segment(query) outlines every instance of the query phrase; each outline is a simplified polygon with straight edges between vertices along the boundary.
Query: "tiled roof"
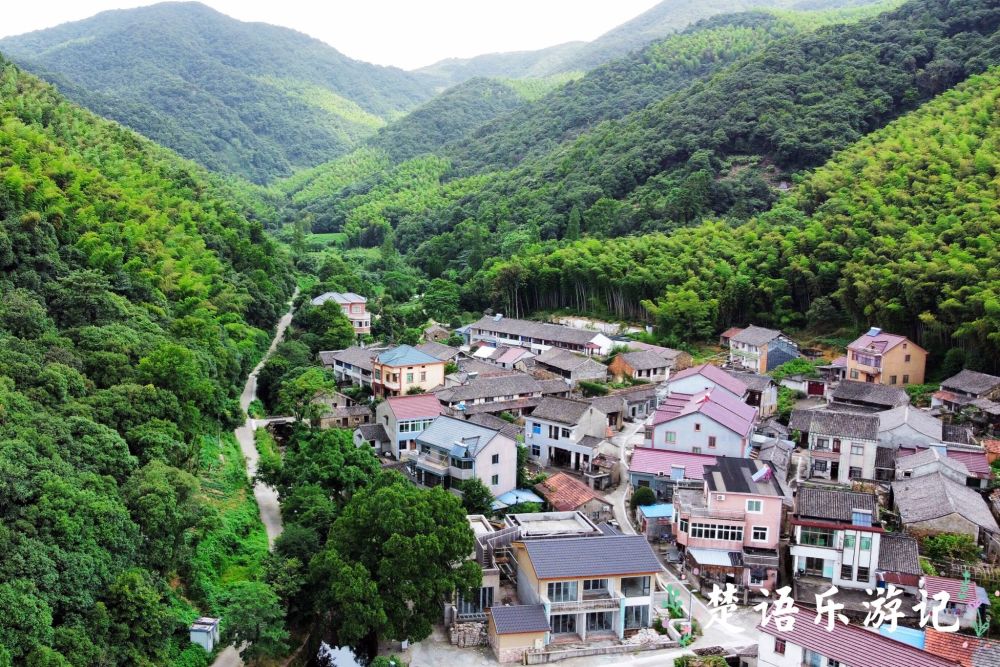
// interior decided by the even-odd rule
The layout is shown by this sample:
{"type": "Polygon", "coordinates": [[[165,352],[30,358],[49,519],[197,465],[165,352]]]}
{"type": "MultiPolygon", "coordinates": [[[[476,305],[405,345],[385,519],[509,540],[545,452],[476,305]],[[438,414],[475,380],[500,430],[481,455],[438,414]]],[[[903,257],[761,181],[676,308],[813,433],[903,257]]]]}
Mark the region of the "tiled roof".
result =
{"type": "Polygon", "coordinates": [[[669,478],[673,466],[684,467],[684,478],[692,480],[703,480],[705,467],[715,464],[716,457],[708,455],[677,452],[639,447],[635,447],[628,470],[633,472],[656,475],[661,473],[669,478]]]}
{"type": "Polygon", "coordinates": [[[747,386],[742,380],[728,373],[719,367],[706,363],[700,365],[691,367],[678,372],[671,376],[668,383],[672,383],[685,378],[696,375],[700,375],[714,384],[721,386],[737,396],[741,397],[747,392],[747,386]]]}
{"type": "Polygon", "coordinates": [[[312,299],[311,304],[315,306],[319,306],[328,301],[333,301],[341,305],[346,305],[356,303],[367,303],[367,298],[351,292],[345,293],[331,292],[327,292],[312,299]]]}
{"type": "Polygon", "coordinates": [[[572,328],[555,324],[502,317],[498,320],[491,316],[485,316],[476,322],[470,325],[470,329],[480,330],[514,336],[522,336],[551,341],[579,345],[583,345],[593,340],[600,332],[572,328]]]}
{"type": "Polygon", "coordinates": [[[847,346],[847,350],[864,351],[871,350],[883,354],[908,339],[904,336],[873,330],[878,332],[874,335],[869,335],[870,332],[862,335],[847,346]]]}
{"type": "Polygon", "coordinates": [[[352,346],[343,350],[319,353],[321,361],[326,365],[332,365],[336,361],[371,371],[373,354],[372,350],[363,348],[358,346],[352,346]]]}
{"type": "Polygon", "coordinates": [[[861,402],[873,404],[889,408],[909,403],[907,392],[901,388],[875,383],[862,382],[849,380],[842,380],[832,394],[833,401],[852,402],[861,402]]]}
{"type": "Polygon", "coordinates": [[[441,363],[440,360],[409,345],[401,345],[385,351],[379,354],[377,358],[379,363],[395,367],[441,363]]]}
{"type": "Polygon", "coordinates": [[[800,517],[809,517],[850,523],[852,519],[852,511],[857,510],[872,512],[873,523],[877,518],[878,503],[875,494],[834,490],[820,489],[812,487],[799,487],[796,497],[796,515],[800,517]]]}
{"type": "Polygon", "coordinates": [[[724,493],[743,493],[770,496],[783,496],[782,490],[773,469],[768,463],[757,460],[726,457],[717,458],[716,464],[704,467],[704,477],[710,491],[724,493]],[[753,481],[752,476],[765,469],[770,470],[758,481],[753,481]]]}
{"type": "Polygon", "coordinates": [[[541,397],[527,397],[525,398],[515,399],[504,401],[495,401],[480,403],[466,405],[462,411],[467,415],[488,414],[498,414],[504,412],[514,412],[535,407],[543,400],[541,397]]]}
{"type": "Polygon", "coordinates": [[[435,417],[441,414],[442,406],[435,394],[426,394],[407,395],[390,397],[386,399],[389,407],[398,420],[435,417]]]}
{"type": "Polygon", "coordinates": [[[622,353],[619,355],[626,364],[634,370],[647,370],[664,369],[669,366],[668,361],[662,356],[651,350],[641,350],[632,352],[622,353]]]}
{"type": "Polygon", "coordinates": [[[965,369],[961,371],[953,377],[949,378],[941,383],[942,389],[962,392],[979,396],[989,392],[1000,387],[1000,377],[965,369]]]}
{"type": "Polygon", "coordinates": [[[667,361],[671,366],[675,363],[679,357],[688,353],[681,350],[655,345],[638,341],[629,341],[628,344],[630,350],[650,351],[655,353],[667,361]]]}
{"type": "Polygon", "coordinates": [[[554,378],[552,379],[538,379],[539,388],[543,396],[551,394],[559,394],[567,392],[570,390],[570,386],[565,379],[559,378],[554,378]]]}
{"type": "MultiPolygon", "coordinates": [[[[987,459],[985,450],[972,445],[963,446],[955,445],[946,445],[946,457],[962,463],[970,474],[979,477],[988,477],[992,476],[992,470],[987,459]]],[[[900,458],[924,451],[929,448],[923,446],[915,447],[901,446],[898,450],[896,458],[900,458]]]]}
{"type": "Polygon", "coordinates": [[[1000,667],[1000,641],[975,637],[967,634],[940,632],[928,627],[925,631],[925,651],[949,660],[955,661],[963,667],[1000,667]]]}
{"type": "Polygon", "coordinates": [[[788,426],[789,431],[799,431],[803,433],[807,433],[811,430],[811,426],[813,415],[818,411],[815,409],[793,409],[790,416],[788,426]]]}
{"type": "Polygon", "coordinates": [[[724,392],[709,390],[693,395],[675,393],[665,398],[654,414],[652,424],[657,425],[696,413],[702,414],[743,437],[748,437],[753,427],[757,414],[757,409],[724,392]]]}
{"type": "Polygon", "coordinates": [[[441,343],[432,341],[428,341],[419,345],[417,345],[415,349],[442,361],[446,361],[453,358],[460,353],[458,349],[441,343]]]}
{"type": "Polygon", "coordinates": [[[876,451],[875,462],[874,467],[884,469],[895,469],[898,449],[891,447],[887,447],[877,446],[876,451]]]}
{"type": "Polygon", "coordinates": [[[833,631],[828,631],[826,624],[820,625],[812,622],[813,611],[800,609],[790,630],[778,630],[773,620],[766,626],[757,626],[761,632],[813,651],[851,667],[887,667],[891,666],[920,667],[954,667],[954,663],[905,643],[889,638],[855,624],[849,625],[834,623],[833,631]]]}
{"type": "Polygon", "coordinates": [[[538,579],[554,579],[578,577],[594,577],[659,573],[663,568],[644,535],[608,535],[599,537],[563,538],[524,541],[524,545],[538,579]]]}
{"type": "Polygon", "coordinates": [[[972,444],[972,436],[971,429],[967,426],[952,424],[943,424],[942,433],[942,438],[946,443],[972,444]]]}
{"type": "Polygon", "coordinates": [[[608,504],[606,500],[594,491],[587,485],[566,473],[561,472],[553,475],[534,487],[556,511],[573,511],[588,502],[595,499],[608,504]]]}
{"type": "Polygon", "coordinates": [[[878,413],[879,423],[879,432],[887,432],[906,425],[924,436],[939,441],[943,439],[943,422],[924,411],[910,405],[906,404],[878,413]]]}
{"type": "Polygon", "coordinates": [[[561,348],[552,347],[538,355],[533,359],[536,363],[569,372],[586,370],[596,372],[606,371],[607,367],[589,357],[577,354],[561,348]]]}
{"type": "Polygon", "coordinates": [[[942,456],[936,448],[927,448],[916,453],[896,459],[896,468],[902,471],[911,470],[920,466],[927,465],[935,462],[939,462],[943,465],[952,469],[964,476],[968,476],[969,472],[965,465],[960,461],[946,455],[942,456]]]}
{"type": "Polygon", "coordinates": [[[929,599],[938,593],[943,591],[947,593],[951,602],[974,602],[976,598],[975,583],[970,580],[967,588],[963,591],[964,582],[958,579],[927,575],[923,577],[923,589],[926,590],[929,599]]]}
{"type": "Polygon", "coordinates": [[[720,333],[720,338],[725,338],[729,339],[743,331],[743,328],[737,327],[732,327],[724,331],[721,335],[720,333]]]}
{"type": "Polygon", "coordinates": [[[514,373],[505,375],[477,377],[462,385],[440,389],[435,392],[441,401],[448,403],[455,403],[461,401],[471,401],[483,398],[496,398],[506,396],[528,396],[540,393],[539,383],[535,378],[523,373],[514,373]]]}
{"type": "Polygon", "coordinates": [[[894,500],[904,524],[910,524],[935,519],[955,513],[984,528],[993,532],[1000,532],[996,522],[981,495],[974,490],[951,480],[938,473],[893,482],[892,489],[894,500]]]}
{"type": "Polygon", "coordinates": [[[819,409],[812,411],[811,419],[810,432],[834,437],[873,440],[877,439],[880,420],[877,416],[850,412],[832,411],[819,409]]]}
{"type": "Polygon", "coordinates": [[[626,409],[626,402],[623,397],[615,394],[610,395],[595,397],[587,400],[591,405],[602,412],[609,415],[626,409]]]}
{"type": "Polygon", "coordinates": [[[587,411],[593,408],[589,403],[575,400],[551,397],[545,397],[532,413],[532,417],[548,421],[569,425],[576,425],[587,411]]]}
{"type": "Polygon", "coordinates": [[[731,370],[727,369],[725,372],[744,383],[748,389],[759,392],[767,389],[775,381],[769,376],[751,372],[731,370]]]}
{"type": "Polygon", "coordinates": [[[497,635],[542,632],[549,632],[549,623],[545,613],[544,605],[539,604],[534,605],[517,605],[495,606],[489,608],[488,613],[492,616],[497,635]]]}
{"type": "Polygon", "coordinates": [[[1000,439],[986,439],[981,442],[986,452],[993,454],[1000,454],[1000,439]]]}
{"type": "Polygon", "coordinates": [[[510,438],[514,439],[523,432],[522,428],[515,424],[511,423],[492,414],[485,413],[468,415],[467,421],[491,429],[498,431],[510,438]]]}
{"type": "Polygon", "coordinates": [[[457,445],[464,449],[468,456],[474,456],[483,447],[499,434],[497,431],[455,418],[444,416],[438,416],[417,438],[417,442],[433,445],[450,451],[457,445]]]}
{"type": "Polygon", "coordinates": [[[358,426],[356,430],[360,433],[363,439],[367,441],[382,442],[388,442],[389,438],[384,426],[380,424],[365,424],[358,426]]]}
{"type": "Polygon", "coordinates": [[[917,541],[913,538],[908,536],[887,533],[881,535],[879,547],[879,560],[878,567],[880,571],[916,575],[921,575],[922,571],[919,561],[919,549],[917,541]]]}
{"type": "Polygon", "coordinates": [[[731,341],[742,343],[753,346],[763,346],[783,334],[780,331],[757,326],[751,325],[738,333],[731,338],[731,341]]]}

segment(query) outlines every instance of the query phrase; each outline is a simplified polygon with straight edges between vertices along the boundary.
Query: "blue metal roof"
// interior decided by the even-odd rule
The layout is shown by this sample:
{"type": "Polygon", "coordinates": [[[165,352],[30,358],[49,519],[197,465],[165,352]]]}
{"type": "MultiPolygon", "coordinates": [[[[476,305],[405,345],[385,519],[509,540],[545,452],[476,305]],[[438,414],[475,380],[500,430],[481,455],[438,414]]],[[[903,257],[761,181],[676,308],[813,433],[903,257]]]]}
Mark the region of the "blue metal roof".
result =
{"type": "Polygon", "coordinates": [[[409,345],[401,345],[397,347],[380,353],[377,358],[380,363],[393,366],[408,366],[440,363],[440,360],[409,345]]]}
{"type": "Polygon", "coordinates": [[[921,629],[914,629],[901,626],[897,626],[895,630],[891,630],[889,626],[880,626],[878,630],[880,634],[891,639],[901,642],[922,650],[925,648],[925,632],[921,629]]]}
{"type": "Polygon", "coordinates": [[[503,494],[496,498],[493,504],[493,509],[501,509],[521,503],[530,502],[542,504],[544,500],[532,491],[527,489],[516,489],[503,494]]]}
{"type": "Polygon", "coordinates": [[[638,508],[646,518],[671,518],[674,513],[674,505],[667,503],[659,503],[659,504],[639,506],[638,508]]]}

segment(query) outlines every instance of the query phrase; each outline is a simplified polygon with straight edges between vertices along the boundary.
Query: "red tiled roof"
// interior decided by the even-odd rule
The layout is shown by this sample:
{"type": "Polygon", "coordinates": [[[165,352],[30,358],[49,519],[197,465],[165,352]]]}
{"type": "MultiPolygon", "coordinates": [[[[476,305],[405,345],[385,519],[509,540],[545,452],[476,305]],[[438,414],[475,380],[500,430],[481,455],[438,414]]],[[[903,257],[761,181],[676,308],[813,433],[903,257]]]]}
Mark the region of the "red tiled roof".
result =
{"type": "MultiPolygon", "coordinates": [[[[946,456],[963,464],[971,475],[978,477],[992,477],[992,470],[986,456],[985,452],[960,450],[952,448],[946,448],[946,456]]],[[[909,455],[925,450],[928,447],[900,447],[897,453],[897,460],[909,455]]]]}
{"type": "Polygon", "coordinates": [[[799,608],[792,630],[778,631],[773,620],[766,626],[757,626],[761,632],[811,650],[851,667],[886,667],[890,665],[912,667],[936,667],[955,666],[954,662],[927,652],[856,625],[846,625],[836,622],[833,630],[828,632],[825,620],[819,625],[814,623],[815,611],[799,608]]]}
{"type": "Polygon", "coordinates": [[[725,331],[719,336],[722,338],[731,338],[744,330],[740,327],[731,327],[725,331]]]}
{"type": "Polygon", "coordinates": [[[560,472],[551,476],[541,483],[535,486],[535,490],[539,492],[556,511],[573,511],[589,501],[595,498],[605,502],[603,498],[582,482],[565,473],[560,472]]]}
{"type": "Polygon", "coordinates": [[[747,384],[727,373],[719,367],[708,363],[700,364],[678,372],[669,378],[669,383],[695,375],[700,375],[717,385],[721,386],[741,398],[747,392],[747,384]]]}
{"type": "Polygon", "coordinates": [[[883,354],[903,342],[909,340],[904,336],[884,332],[880,332],[877,336],[870,336],[866,333],[847,346],[848,350],[865,351],[871,349],[883,354]]]}
{"type": "Polygon", "coordinates": [[[963,580],[934,576],[925,576],[923,587],[926,591],[929,599],[941,591],[947,592],[949,596],[949,601],[953,603],[975,602],[976,598],[976,587],[974,582],[970,580],[968,586],[963,595],[962,588],[964,584],[963,580]]]}
{"type": "Polygon", "coordinates": [[[442,406],[435,394],[426,393],[420,394],[389,397],[387,400],[392,411],[398,420],[438,416],[442,411],[442,406]]]}
{"type": "Polygon", "coordinates": [[[982,441],[983,446],[986,452],[994,454],[1000,454],[1000,439],[987,439],[982,441]]]}
{"type": "Polygon", "coordinates": [[[925,651],[949,660],[955,661],[964,667],[1000,667],[1000,641],[985,639],[963,634],[939,632],[929,627],[925,631],[925,651]]]}
{"type": "Polygon", "coordinates": [[[700,454],[693,454],[636,447],[629,466],[629,471],[655,475],[661,473],[669,477],[672,466],[679,466],[684,468],[684,478],[691,480],[702,480],[704,476],[704,467],[714,465],[717,460],[715,456],[700,454]]]}

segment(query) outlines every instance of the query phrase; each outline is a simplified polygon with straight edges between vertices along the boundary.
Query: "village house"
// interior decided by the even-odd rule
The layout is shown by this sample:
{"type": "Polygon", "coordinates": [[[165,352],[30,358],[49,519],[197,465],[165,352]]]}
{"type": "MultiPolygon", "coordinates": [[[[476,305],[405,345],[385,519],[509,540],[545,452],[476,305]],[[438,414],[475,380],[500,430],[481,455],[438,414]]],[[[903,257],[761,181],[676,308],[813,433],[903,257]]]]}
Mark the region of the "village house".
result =
{"type": "Polygon", "coordinates": [[[848,380],[844,380],[838,384],[831,394],[830,399],[832,403],[874,411],[883,411],[909,404],[909,396],[902,387],[848,380]]]}
{"type": "Polygon", "coordinates": [[[766,625],[757,625],[759,633],[757,667],[870,667],[956,667],[956,663],[857,624],[834,623],[832,628],[812,622],[813,610],[796,608],[795,622],[788,628],[779,630],[774,619],[766,625]]]}
{"type": "Polygon", "coordinates": [[[757,408],[760,418],[764,419],[772,416],[777,412],[778,390],[778,384],[769,376],[758,373],[728,370],[726,372],[742,382],[746,387],[742,400],[749,405],[757,408]]]}
{"type": "Polygon", "coordinates": [[[807,469],[809,478],[823,479],[845,484],[855,479],[875,479],[875,470],[879,419],[876,415],[818,409],[808,411],[810,419],[807,441],[808,447],[807,469]]]}
{"type": "MultiPolygon", "coordinates": [[[[888,479],[895,479],[899,476],[895,474],[898,467],[898,462],[919,453],[923,453],[931,449],[935,450],[940,457],[948,461],[941,464],[956,473],[963,471],[968,475],[963,483],[970,488],[986,489],[993,478],[993,472],[990,466],[985,449],[976,445],[967,445],[956,443],[945,443],[925,447],[921,445],[915,446],[902,446],[894,450],[896,456],[893,462],[893,475],[888,479]]],[[[953,473],[952,478],[957,480],[957,476],[953,473]]]]}
{"type": "Polygon", "coordinates": [[[878,568],[876,573],[877,581],[880,586],[891,584],[916,597],[919,588],[919,583],[923,573],[919,559],[919,544],[913,537],[896,533],[884,533],[880,535],[879,546],[878,568]]]}
{"type": "Polygon", "coordinates": [[[963,633],[940,632],[928,627],[924,631],[925,639],[924,650],[928,652],[951,661],[963,667],[998,667],[1000,663],[1000,641],[994,639],[982,638],[963,633]]]}
{"type": "Polygon", "coordinates": [[[563,349],[551,348],[535,356],[533,360],[534,368],[540,368],[571,381],[575,385],[581,381],[604,382],[607,378],[608,370],[606,366],[589,357],[576,354],[563,349]]]}
{"type": "Polygon", "coordinates": [[[386,430],[382,424],[373,423],[359,425],[353,432],[353,441],[356,446],[366,446],[371,447],[376,454],[380,455],[391,452],[391,440],[386,430]]]}
{"type": "Polygon", "coordinates": [[[452,347],[439,342],[432,341],[428,341],[415,346],[415,349],[444,362],[456,362],[461,354],[459,348],[452,347]]]}
{"type": "Polygon", "coordinates": [[[784,376],[780,381],[779,385],[785,387],[809,397],[821,397],[825,396],[831,381],[825,377],[814,373],[801,373],[784,376]]]}
{"type": "Polygon", "coordinates": [[[630,351],[650,351],[655,353],[667,361],[670,371],[674,372],[688,368],[692,365],[692,357],[689,353],[684,351],[643,342],[631,340],[626,343],[630,351]]]}
{"type": "Polygon", "coordinates": [[[525,347],[536,353],[540,353],[552,347],[578,352],[589,356],[596,355],[603,356],[608,354],[613,346],[613,341],[601,332],[573,328],[555,324],[509,318],[499,315],[485,316],[476,322],[469,325],[467,330],[470,344],[476,341],[485,341],[496,346],[504,345],[525,347]]]}
{"type": "Polygon", "coordinates": [[[874,494],[828,489],[821,489],[805,486],[798,489],[792,522],[794,535],[790,548],[793,571],[796,575],[795,585],[807,584],[810,589],[824,590],[831,584],[839,588],[874,589],[880,562],[880,541],[884,532],[879,523],[877,498],[874,494]]]}
{"type": "Polygon", "coordinates": [[[719,367],[708,363],[704,363],[674,373],[667,381],[660,385],[658,392],[658,398],[661,402],[669,395],[675,393],[693,395],[709,389],[715,389],[728,394],[733,398],[743,401],[747,394],[748,388],[745,383],[736,376],[727,372],[719,367]]]}
{"type": "Polygon", "coordinates": [[[388,452],[398,460],[417,456],[417,438],[442,412],[442,406],[434,394],[416,394],[414,395],[392,396],[376,405],[376,423],[384,428],[389,442],[388,452]]]}
{"type": "Polygon", "coordinates": [[[598,396],[584,400],[603,413],[607,416],[607,426],[613,430],[618,431],[622,429],[624,425],[624,420],[627,414],[627,404],[625,399],[620,395],[614,393],[603,396],[598,396]]]}
{"type": "Polygon", "coordinates": [[[311,304],[316,307],[330,301],[337,303],[351,323],[357,336],[363,336],[371,333],[371,317],[367,310],[367,298],[354,293],[327,292],[312,299],[311,304]]]}
{"type": "Polygon", "coordinates": [[[545,639],[550,630],[548,617],[542,604],[532,605],[510,605],[494,606],[487,610],[488,620],[487,634],[489,643],[498,662],[503,663],[521,663],[528,649],[541,649],[545,644],[545,639]]]}
{"type": "Polygon", "coordinates": [[[517,454],[515,441],[499,432],[463,420],[440,415],[416,437],[418,452],[415,462],[416,481],[425,486],[442,486],[447,489],[460,490],[461,484],[468,479],[477,478],[497,497],[514,489],[516,485],[517,454]]]}
{"type": "Polygon", "coordinates": [[[956,375],[942,382],[939,390],[932,395],[931,406],[953,414],[961,413],[969,415],[972,421],[981,428],[997,430],[1000,426],[1000,377],[964,369],[956,375]]]}
{"type": "Polygon", "coordinates": [[[502,376],[512,374],[512,371],[504,369],[494,364],[464,356],[460,356],[455,363],[457,370],[445,376],[444,388],[462,385],[478,378],[502,376]]]}
{"type": "Polygon", "coordinates": [[[797,344],[780,331],[752,325],[729,338],[729,364],[735,368],[750,370],[757,373],[765,374],[784,363],[799,357],[799,349],[797,344]]]}
{"type": "Polygon", "coordinates": [[[441,403],[447,407],[466,414],[488,414],[499,415],[506,412],[516,417],[532,411],[543,399],[541,383],[532,376],[522,373],[508,373],[503,375],[483,376],[476,375],[467,379],[467,383],[436,390],[434,394],[441,403]]]}
{"type": "Polygon", "coordinates": [[[550,628],[546,643],[582,642],[621,639],[639,629],[649,627],[653,616],[653,601],[657,586],[657,576],[663,568],[644,536],[605,535],[598,537],[553,538],[518,541],[513,544],[517,563],[517,591],[520,604],[543,605],[550,628]]]}
{"type": "Polygon", "coordinates": [[[657,500],[669,503],[673,501],[674,493],[679,489],[703,489],[705,467],[714,465],[718,459],[714,456],[635,447],[629,466],[629,480],[633,489],[647,487],[653,490],[657,500]]]}
{"type": "Polygon", "coordinates": [[[334,428],[340,428],[353,429],[372,421],[372,412],[370,407],[366,405],[349,405],[322,409],[322,413],[313,421],[313,425],[323,429],[334,428]]]}
{"type": "Polygon", "coordinates": [[[648,350],[625,352],[617,354],[608,366],[608,372],[617,382],[621,382],[625,377],[635,380],[644,380],[650,382],[660,382],[667,379],[672,368],[671,363],[655,352],[648,350]]]}
{"type": "Polygon", "coordinates": [[[587,470],[591,461],[597,454],[597,447],[603,441],[607,428],[607,416],[586,402],[566,399],[546,397],[539,403],[525,423],[525,444],[528,449],[529,457],[540,465],[565,467],[580,471],[587,470]]]}
{"type": "Polygon", "coordinates": [[[912,533],[924,535],[947,533],[966,534],[984,545],[1000,531],[987,503],[978,492],[938,472],[908,479],[898,480],[892,483],[892,501],[905,528],[912,533]]]}
{"type": "Polygon", "coordinates": [[[927,351],[904,336],[883,332],[879,327],[874,327],[847,346],[847,378],[850,380],[887,385],[923,384],[924,379],[927,351]]]}
{"type": "Polygon", "coordinates": [[[769,464],[749,459],[721,458],[715,464],[704,468],[704,484],[702,490],[677,490],[674,495],[674,532],[679,547],[683,548],[686,567],[702,589],[710,590],[713,585],[733,584],[742,589],[774,589],[778,580],[780,536],[785,492],[769,464]]]}
{"type": "Polygon", "coordinates": [[[524,371],[528,369],[528,362],[537,355],[525,348],[519,347],[503,346],[495,347],[483,345],[473,351],[473,357],[478,360],[495,365],[506,370],[513,370],[524,371]]]}
{"type": "Polygon", "coordinates": [[[792,460],[792,454],[797,448],[793,441],[777,437],[756,434],[752,437],[750,458],[770,463],[781,480],[786,480],[792,460]]]}
{"type": "Polygon", "coordinates": [[[376,351],[356,346],[352,346],[343,350],[335,351],[321,351],[318,355],[323,366],[331,371],[339,385],[353,385],[370,387],[372,383],[373,355],[376,351]]]}
{"type": "Polygon", "coordinates": [[[883,446],[920,445],[930,446],[945,443],[953,438],[960,443],[967,443],[969,439],[967,431],[958,427],[952,428],[927,412],[907,404],[888,410],[878,412],[879,424],[878,441],[883,446]]]}
{"type": "Polygon", "coordinates": [[[939,473],[959,484],[966,485],[970,473],[964,464],[941,453],[939,448],[932,447],[900,458],[896,460],[897,479],[909,479],[931,474],[939,473]]]}
{"type": "Polygon", "coordinates": [[[625,419],[633,421],[643,421],[654,412],[657,400],[656,395],[658,386],[651,384],[641,384],[615,391],[613,395],[621,397],[625,400],[626,406],[625,419]]]}
{"type": "Polygon", "coordinates": [[[713,388],[695,394],[673,393],[663,398],[653,416],[650,424],[646,426],[643,447],[727,457],[743,457],[749,454],[750,442],[757,416],[757,409],[747,405],[727,391],[713,388]]]}
{"type": "Polygon", "coordinates": [[[613,519],[613,511],[611,503],[584,483],[564,472],[560,472],[550,476],[533,488],[541,495],[552,510],[558,512],[579,512],[594,522],[604,522],[613,519]]]}
{"type": "Polygon", "coordinates": [[[948,594],[948,602],[944,611],[940,614],[939,621],[944,626],[952,625],[957,621],[960,628],[970,628],[989,613],[990,603],[988,592],[970,579],[968,581],[957,579],[929,575],[922,577],[919,588],[925,591],[928,599],[932,599],[937,595],[943,592],[948,594]],[[979,611],[980,607],[984,610],[981,615],[979,611]]]}
{"type": "Polygon", "coordinates": [[[378,354],[372,361],[372,388],[374,395],[381,397],[406,395],[415,391],[429,391],[443,384],[445,362],[408,345],[401,345],[378,354]]]}
{"type": "Polygon", "coordinates": [[[445,327],[439,324],[432,324],[423,330],[423,336],[426,341],[437,342],[443,342],[447,340],[451,337],[450,331],[445,327]]]}

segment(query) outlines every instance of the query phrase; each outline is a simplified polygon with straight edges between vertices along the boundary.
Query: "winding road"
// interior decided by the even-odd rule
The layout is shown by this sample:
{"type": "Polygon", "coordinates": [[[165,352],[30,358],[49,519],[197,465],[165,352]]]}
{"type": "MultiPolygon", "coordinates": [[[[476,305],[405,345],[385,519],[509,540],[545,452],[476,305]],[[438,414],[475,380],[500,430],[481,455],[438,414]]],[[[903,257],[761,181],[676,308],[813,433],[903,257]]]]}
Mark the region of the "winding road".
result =
{"type": "MultiPolygon", "coordinates": [[[[261,520],[265,528],[269,546],[273,547],[274,541],[281,533],[283,528],[278,495],[275,489],[257,481],[254,485],[254,495],[259,509],[261,520]]],[[[257,397],[257,380],[259,372],[273,352],[282,341],[293,316],[293,303],[299,292],[297,287],[285,315],[279,320],[275,334],[270,346],[261,360],[249,375],[240,398],[240,405],[244,412],[248,410],[250,403],[257,397]]],[[[254,439],[254,431],[259,427],[268,423],[267,419],[257,420],[248,416],[244,424],[236,428],[234,432],[245,458],[248,477],[252,480],[256,472],[259,458],[254,439]]],[[[236,649],[230,645],[221,652],[213,663],[213,667],[240,667],[244,665],[236,649]]]]}

